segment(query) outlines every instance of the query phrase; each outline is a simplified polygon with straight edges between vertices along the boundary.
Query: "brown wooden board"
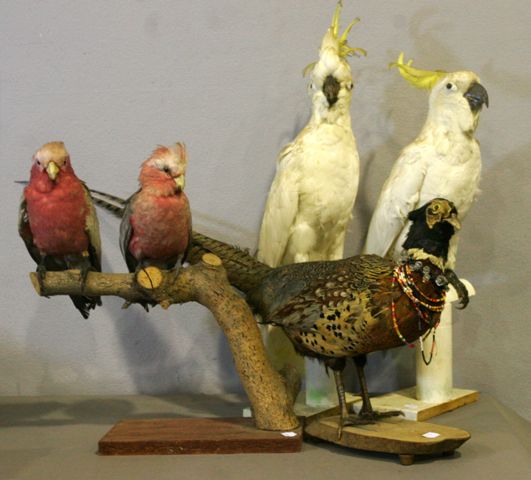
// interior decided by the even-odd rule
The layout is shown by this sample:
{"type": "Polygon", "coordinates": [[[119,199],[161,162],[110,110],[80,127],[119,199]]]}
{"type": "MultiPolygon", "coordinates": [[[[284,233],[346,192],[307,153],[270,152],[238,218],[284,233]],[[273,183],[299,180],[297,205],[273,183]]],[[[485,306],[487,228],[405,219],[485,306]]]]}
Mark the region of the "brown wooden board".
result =
{"type": "Polygon", "coordinates": [[[401,463],[405,465],[413,463],[414,456],[421,455],[447,454],[452,452],[470,438],[470,434],[463,430],[447,426],[406,420],[395,417],[381,420],[374,424],[344,427],[342,437],[338,441],[337,434],[338,416],[317,416],[307,420],[304,430],[305,435],[347,447],[362,450],[399,454],[401,463]],[[428,438],[423,435],[429,432],[439,434],[434,438],[428,438]]]}
{"type": "Polygon", "coordinates": [[[125,420],[118,423],[99,441],[98,453],[104,455],[165,455],[188,454],[221,454],[244,453],[288,453],[300,451],[302,444],[302,428],[293,431],[296,435],[286,432],[258,430],[251,418],[180,418],[173,419],[125,420]]]}

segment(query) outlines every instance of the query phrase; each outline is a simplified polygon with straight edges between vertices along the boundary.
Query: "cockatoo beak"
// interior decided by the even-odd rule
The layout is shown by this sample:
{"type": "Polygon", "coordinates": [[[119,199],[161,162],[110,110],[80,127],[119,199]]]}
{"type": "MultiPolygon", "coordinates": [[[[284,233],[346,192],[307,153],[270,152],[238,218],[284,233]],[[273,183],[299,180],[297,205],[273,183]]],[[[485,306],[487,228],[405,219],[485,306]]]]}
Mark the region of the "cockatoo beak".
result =
{"type": "Polygon", "coordinates": [[[467,100],[473,113],[480,111],[484,103],[489,108],[489,101],[488,94],[485,88],[479,83],[474,82],[465,93],[464,96],[467,100]]]}
{"type": "Polygon", "coordinates": [[[185,179],[184,175],[179,175],[179,176],[174,178],[175,183],[179,191],[183,191],[185,186],[185,179]]]}
{"type": "Polygon", "coordinates": [[[60,170],[56,163],[52,161],[50,161],[47,166],[46,169],[47,174],[50,179],[50,180],[55,181],[56,178],[60,170]]]}
{"type": "Polygon", "coordinates": [[[326,98],[330,108],[337,102],[340,88],[340,84],[332,75],[328,75],[324,81],[322,90],[326,98]]]}

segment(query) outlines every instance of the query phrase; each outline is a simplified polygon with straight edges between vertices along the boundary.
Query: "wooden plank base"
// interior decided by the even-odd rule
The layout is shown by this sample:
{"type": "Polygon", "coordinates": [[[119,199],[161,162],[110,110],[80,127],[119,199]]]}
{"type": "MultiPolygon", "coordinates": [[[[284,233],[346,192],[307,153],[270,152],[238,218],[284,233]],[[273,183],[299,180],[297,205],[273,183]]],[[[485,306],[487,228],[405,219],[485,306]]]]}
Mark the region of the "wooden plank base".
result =
{"type": "Polygon", "coordinates": [[[285,453],[300,452],[302,444],[302,428],[289,432],[267,431],[256,429],[251,418],[179,418],[174,419],[124,420],[115,425],[99,442],[98,453],[102,455],[165,455],[188,454],[221,454],[244,453],[285,453]]]}
{"type": "Polygon", "coordinates": [[[463,430],[447,426],[406,420],[395,417],[384,419],[374,424],[344,427],[341,439],[337,439],[337,429],[339,416],[325,416],[321,414],[307,419],[304,429],[304,435],[351,448],[370,451],[390,453],[399,455],[400,462],[404,465],[411,465],[417,455],[445,455],[453,453],[457,448],[470,438],[470,434],[463,430]]]}

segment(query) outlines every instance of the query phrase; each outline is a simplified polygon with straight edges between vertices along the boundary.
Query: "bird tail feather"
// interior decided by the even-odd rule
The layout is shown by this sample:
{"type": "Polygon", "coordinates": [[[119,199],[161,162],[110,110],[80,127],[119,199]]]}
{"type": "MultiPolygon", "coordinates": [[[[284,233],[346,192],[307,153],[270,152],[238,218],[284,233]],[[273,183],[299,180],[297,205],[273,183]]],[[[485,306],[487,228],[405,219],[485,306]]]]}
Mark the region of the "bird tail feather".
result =
{"type": "Polygon", "coordinates": [[[205,253],[212,253],[220,258],[226,271],[231,284],[243,292],[247,293],[256,287],[262,280],[272,269],[268,266],[260,262],[246,251],[236,246],[233,246],[194,231],[192,234],[192,245],[188,257],[189,263],[197,263],[205,253]]]}

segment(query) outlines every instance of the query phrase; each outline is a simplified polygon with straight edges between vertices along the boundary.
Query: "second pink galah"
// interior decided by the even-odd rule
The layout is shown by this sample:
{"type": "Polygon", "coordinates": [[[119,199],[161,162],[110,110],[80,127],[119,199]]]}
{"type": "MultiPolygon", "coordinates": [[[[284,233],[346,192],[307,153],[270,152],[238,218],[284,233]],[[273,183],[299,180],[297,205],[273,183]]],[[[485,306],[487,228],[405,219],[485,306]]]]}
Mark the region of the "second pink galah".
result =
{"type": "Polygon", "coordinates": [[[181,266],[190,244],[192,223],[189,203],[184,190],[187,156],[185,145],[178,143],[169,147],[162,146],[156,149],[142,165],[139,177],[140,189],[128,199],[120,227],[120,242],[121,250],[130,272],[135,272],[147,266],[154,266],[166,270],[181,266]]]}

